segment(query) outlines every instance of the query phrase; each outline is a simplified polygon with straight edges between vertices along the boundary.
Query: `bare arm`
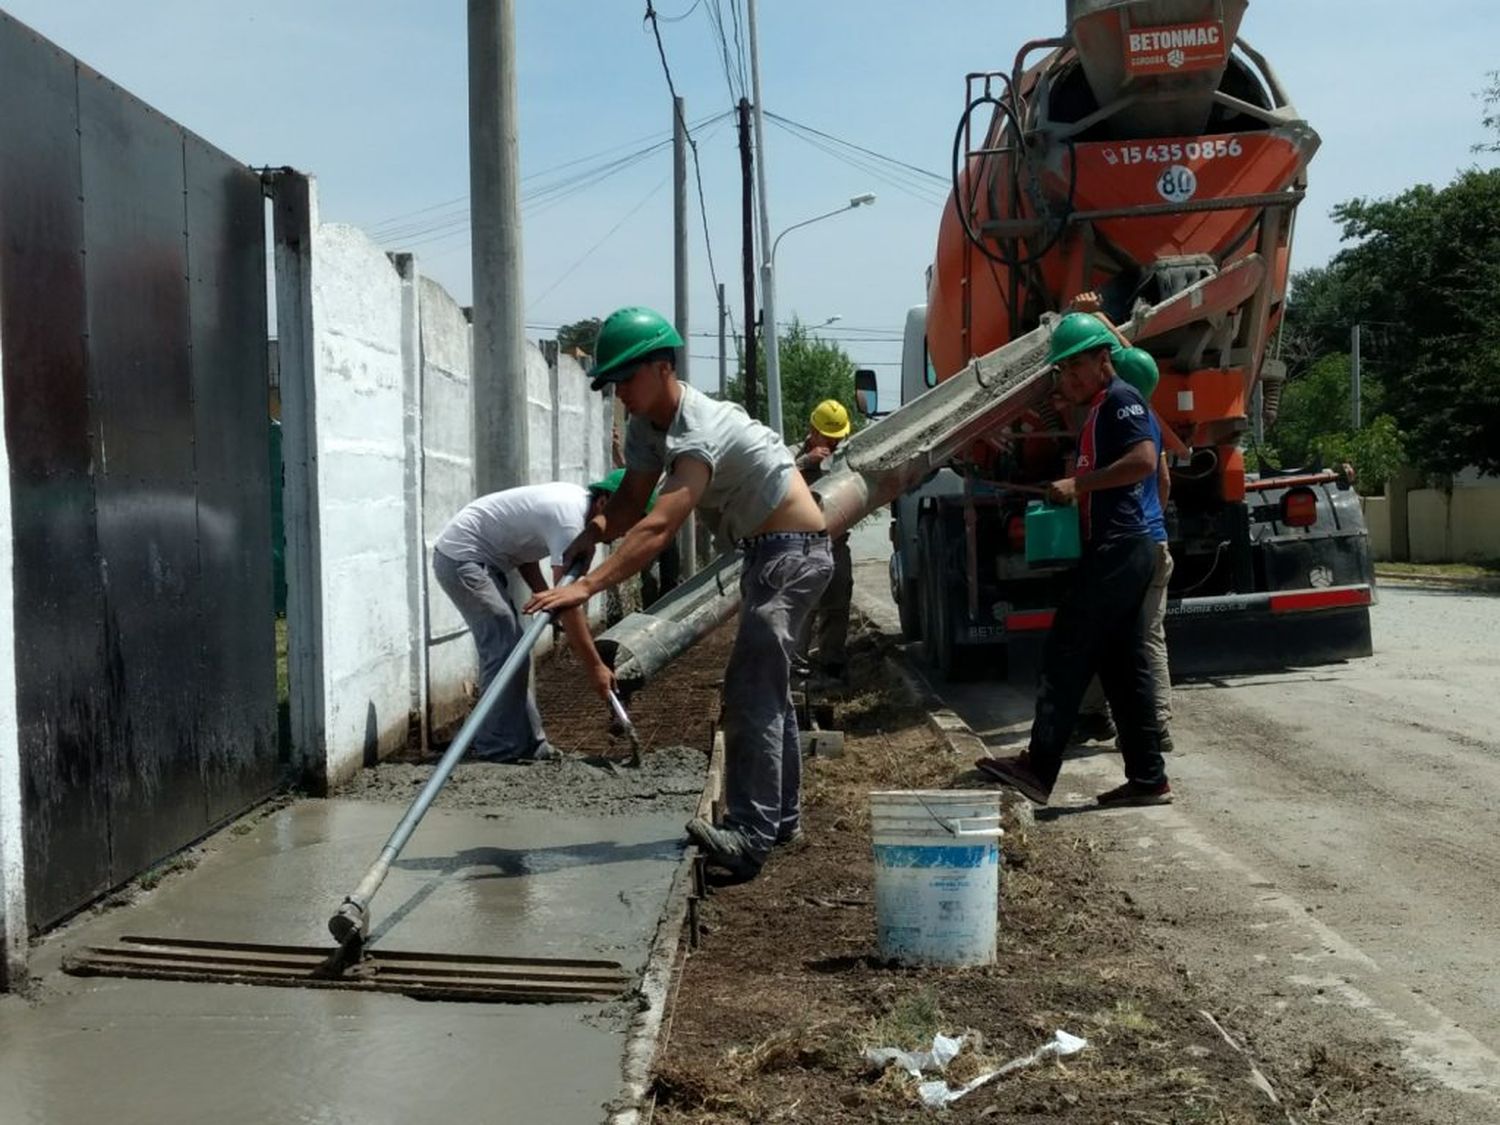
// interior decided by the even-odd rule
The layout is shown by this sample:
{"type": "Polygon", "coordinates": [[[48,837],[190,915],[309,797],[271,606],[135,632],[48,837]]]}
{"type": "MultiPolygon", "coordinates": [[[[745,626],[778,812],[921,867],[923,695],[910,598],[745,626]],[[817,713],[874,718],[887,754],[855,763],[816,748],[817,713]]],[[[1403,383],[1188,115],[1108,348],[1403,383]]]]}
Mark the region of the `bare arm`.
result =
{"type": "Polygon", "coordinates": [[[530,589],[535,593],[539,593],[549,588],[544,580],[538,563],[532,562],[521,565],[518,569],[520,575],[530,589]]]}
{"type": "Polygon", "coordinates": [[[558,611],[570,605],[580,604],[592,595],[608,589],[645,569],[668,544],[696,505],[709,483],[711,471],[705,463],[691,457],[682,457],[677,461],[663,484],[652,512],[634,523],[619,545],[605,562],[570,586],[545,592],[532,598],[525,607],[525,612],[558,611]]]}
{"type": "Polygon", "coordinates": [[[587,562],[592,560],[594,549],[601,542],[612,542],[624,534],[641,519],[659,475],[643,470],[627,470],[618,490],[609,498],[601,512],[590,519],[580,533],[566,549],[564,555],[570,565],[581,558],[587,562]]]}
{"type": "MultiPolygon", "coordinates": [[[[570,647],[583,668],[591,684],[599,695],[605,699],[615,687],[614,676],[595,646],[583,604],[563,610],[559,615],[561,626],[568,639],[570,647]]],[[[553,567],[553,584],[557,585],[565,571],[561,567],[553,567]]]]}
{"type": "Polygon", "coordinates": [[[1157,490],[1159,502],[1164,513],[1170,495],[1171,485],[1170,475],[1166,455],[1162,454],[1159,460],[1156,477],[1157,490]]]}

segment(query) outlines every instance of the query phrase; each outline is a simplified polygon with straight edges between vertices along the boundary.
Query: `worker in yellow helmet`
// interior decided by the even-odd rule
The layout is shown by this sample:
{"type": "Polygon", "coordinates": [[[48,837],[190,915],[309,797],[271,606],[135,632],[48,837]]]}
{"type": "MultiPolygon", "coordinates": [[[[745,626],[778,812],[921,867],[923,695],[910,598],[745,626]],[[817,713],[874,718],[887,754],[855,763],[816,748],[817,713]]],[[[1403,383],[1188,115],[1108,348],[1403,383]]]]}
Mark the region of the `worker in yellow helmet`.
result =
{"type": "MultiPolygon", "coordinates": [[[[844,682],[847,670],[847,637],[852,595],[852,560],[847,532],[832,543],[834,571],[814,614],[807,619],[793,664],[794,674],[806,678],[816,670],[831,681],[844,682]],[[817,635],[817,669],[813,667],[811,651],[815,631],[817,635]]],[[[852,429],[849,413],[843,404],[832,398],[819,403],[812,412],[808,434],[796,457],[796,466],[809,485],[822,475],[829,459],[852,429]]]]}

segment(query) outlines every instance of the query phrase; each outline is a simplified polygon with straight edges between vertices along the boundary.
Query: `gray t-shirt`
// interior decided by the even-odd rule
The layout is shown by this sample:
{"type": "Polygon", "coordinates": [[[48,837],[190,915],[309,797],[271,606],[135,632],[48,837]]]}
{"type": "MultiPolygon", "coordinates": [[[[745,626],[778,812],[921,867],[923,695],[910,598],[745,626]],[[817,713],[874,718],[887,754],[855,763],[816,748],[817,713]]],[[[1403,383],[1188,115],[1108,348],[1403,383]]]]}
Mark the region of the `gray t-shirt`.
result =
{"type": "Polygon", "coordinates": [[[746,538],[762,524],[787,496],[794,470],[792,453],[767,426],[749,417],[741,405],[713,400],[684,382],[678,410],[667,431],[657,430],[645,416],[631,415],[625,431],[624,457],[628,469],[658,473],[668,471],[679,457],[690,456],[707,464],[712,475],[698,507],[722,537],[732,541],[746,538]]]}
{"type": "Polygon", "coordinates": [[[563,567],[565,550],[583,529],[590,502],[588,490],[576,484],[558,482],[516,487],[477,498],[453,517],[436,539],[433,547],[456,562],[475,561],[500,570],[510,570],[551,557],[554,566],[563,567]]]}

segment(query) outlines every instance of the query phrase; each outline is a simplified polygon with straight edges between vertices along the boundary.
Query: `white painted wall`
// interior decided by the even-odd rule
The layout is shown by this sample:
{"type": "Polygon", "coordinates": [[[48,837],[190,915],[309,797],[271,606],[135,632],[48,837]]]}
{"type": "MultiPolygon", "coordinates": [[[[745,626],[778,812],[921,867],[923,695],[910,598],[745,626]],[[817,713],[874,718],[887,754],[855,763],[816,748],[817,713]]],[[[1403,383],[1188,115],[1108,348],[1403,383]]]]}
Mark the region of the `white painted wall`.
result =
{"type": "MultiPolygon", "coordinates": [[[[294,741],[306,775],[317,784],[334,785],[405,743],[412,714],[433,728],[448,727],[468,711],[468,690],[477,679],[477,659],[468,632],[431,573],[431,544],[454,513],[474,498],[474,449],[472,398],[472,336],[466,313],[437,283],[421,276],[419,259],[397,254],[395,262],[357,228],[318,221],[315,184],[289,176],[277,189],[277,290],[287,478],[289,610],[294,741]]],[[[591,391],[580,365],[568,356],[552,371],[535,343],[526,348],[531,483],[560,479],[586,485],[610,469],[611,403],[591,391]]],[[[602,596],[589,609],[603,613],[602,596]]]]}
{"type": "Polygon", "coordinates": [[[424,549],[422,563],[428,598],[428,696],[432,728],[443,729],[468,710],[466,685],[478,683],[478,660],[462,618],[439,587],[431,569],[431,545],[450,518],[474,497],[474,472],[471,387],[472,343],[469,321],[458,303],[437,283],[423,277],[419,291],[423,408],[423,507],[424,549]]]}
{"type": "MultiPolygon", "coordinates": [[[[28,935],[25,888],[23,808],[15,672],[13,562],[10,479],[7,444],[0,440],[0,527],[6,530],[0,537],[0,992],[14,989],[24,980],[28,935]]],[[[0,403],[0,433],[4,432],[3,403],[0,403]]]]}
{"type": "Polygon", "coordinates": [[[344,225],[319,223],[312,228],[311,317],[323,607],[321,639],[325,708],[326,778],[331,785],[405,742],[411,708],[410,627],[406,593],[411,554],[406,528],[402,295],[398,272],[382,250],[361,231],[344,225]]]}

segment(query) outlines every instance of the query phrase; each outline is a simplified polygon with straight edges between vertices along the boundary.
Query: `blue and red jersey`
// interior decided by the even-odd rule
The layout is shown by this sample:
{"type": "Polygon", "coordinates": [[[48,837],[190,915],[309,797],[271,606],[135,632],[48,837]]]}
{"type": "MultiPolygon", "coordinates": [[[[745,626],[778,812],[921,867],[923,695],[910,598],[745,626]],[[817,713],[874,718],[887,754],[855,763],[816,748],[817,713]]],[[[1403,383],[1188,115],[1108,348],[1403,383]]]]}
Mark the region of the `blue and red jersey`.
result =
{"type": "MultiPolygon", "coordinates": [[[[1115,377],[1092,401],[1080,435],[1075,477],[1111,466],[1141,441],[1150,442],[1159,458],[1162,441],[1150,411],[1141,395],[1125,381],[1115,377]]],[[[1079,497],[1081,531],[1085,542],[1097,544],[1120,538],[1147,537],[1160,540],[1165,538],[1155,473],[1129,486],[1086,492],[1079,497]]]]}

